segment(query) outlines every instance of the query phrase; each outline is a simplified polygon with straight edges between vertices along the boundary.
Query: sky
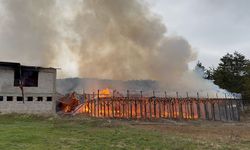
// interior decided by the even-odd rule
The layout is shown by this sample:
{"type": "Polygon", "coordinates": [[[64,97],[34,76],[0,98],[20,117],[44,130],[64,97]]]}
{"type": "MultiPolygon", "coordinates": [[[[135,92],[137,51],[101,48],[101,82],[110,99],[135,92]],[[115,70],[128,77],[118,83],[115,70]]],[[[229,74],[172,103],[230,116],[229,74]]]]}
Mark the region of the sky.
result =
{"type": "MultiPolygon", "coordinates": [[[[227,53],[232,53],[237,51],[245,55],[249,60],[250,58],[250,19],[249,15],[250,13],[250,1],[248,0],[185,0],[147,0],[153,12],[160,17],[166,26],[168,35],[179,36],[184,37],[195,51],[199,52],[196,60],[189,64],[192,68],[199,59],[206,67],[217,66],[220,58],[227,53]]],[[[0,27],[6,18],[3,14],[3,9],[0,2],[0,27]]],[[[66,61],[71,63],[67,63],[69,68],[74,68],[75,65],[72,60],[66,61]]],[[[62,56],[69,56],[70,54],[65,51],[62,56]]],[[[5,59],[8,60],[15,61],[14,59],[5,59]]],[[[7,55],[12,58],[12,54],[7,55]]],[[[0,58],[4,58],[4,56],[0,56],[0,58]]],[[[65,62],[64,58],[61,62],[65,62]]],[[[47,35],[49,36],[53,33],[47,35]]],[[[73,74],[75,74],[73,70],[73,74]]]]}
{"type": "MultiPolygon", "coordinates": [[[[206,67],[217,66],[219,61],[220,57],[228,53],[233,53],[235,50],[243,54],[249,59],[250,57],[250,16],[249,18],[250,10],[249,8],[250,4],[250,0],[181,0],[156,0],[155,2],[150,2],[152,10],[161,17],[163,21],[166,25],[168,29],[168,34],[173,35],[178,35],[184,37],[190,44],[198,54],[197,60],[201,61],[206,67]]],[[[192,67],[195,63],[193,61],[192,67]]]]}

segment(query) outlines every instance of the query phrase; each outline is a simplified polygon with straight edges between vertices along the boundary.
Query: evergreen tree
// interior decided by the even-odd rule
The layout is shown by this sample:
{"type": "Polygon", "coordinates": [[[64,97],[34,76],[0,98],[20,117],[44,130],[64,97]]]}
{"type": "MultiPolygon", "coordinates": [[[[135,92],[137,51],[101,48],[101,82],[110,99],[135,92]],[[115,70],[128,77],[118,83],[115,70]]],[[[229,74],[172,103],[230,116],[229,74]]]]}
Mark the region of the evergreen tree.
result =
{"type": "Polygon", "coordinates": [[[218,64],[220,65],[214,70],[213,75],[214,83],[218,85],[222,88],[227,90],[231,92],[239,93],[243,93],[241,92],[244,91],[244,86],[247,73],[247,69],[248,61],[245,57],[245,56],[237,52],[234,52],[234,54],[227,54],[220,59],[222,61],[218,64]]]}
{"type": "Polygon", "coordinates": [[[209,70],[208,70],[204,67],[200,61],[198,61],[195,67],[195,72],[201,75],[204,79],[213,80],[213,75],[214,69],[213,68],[209,68],[209,70]]]}
{"type": "Polygon", "coordinates": [[[195,72],[201,76],[201,77],[205,78],[205,73],[206,69],[205,68],[200,61],[198,61],[195,67],[195,72]]]}
{"type": "Polygon", "coordinates": [[[208,71],[206,68],[205,75],[205,79],[212,80],[214,80],[213,74],[214,74],[215,69],[213,68],[209,67],[208,71]]]}
{"type": "Polygon", "coordinates": [[[250,62],[248,61],[246,69],[246,74],[244,78],[243,90],[242,94],[243,98],[250,100],[250,62]]]}

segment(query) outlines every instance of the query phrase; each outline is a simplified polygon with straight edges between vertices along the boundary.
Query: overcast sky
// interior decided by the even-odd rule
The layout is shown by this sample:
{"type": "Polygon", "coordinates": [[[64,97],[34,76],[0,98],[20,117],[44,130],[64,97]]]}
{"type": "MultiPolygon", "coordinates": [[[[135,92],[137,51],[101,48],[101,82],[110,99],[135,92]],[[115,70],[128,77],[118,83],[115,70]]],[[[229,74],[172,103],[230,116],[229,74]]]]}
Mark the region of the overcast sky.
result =
{"type": "MultiPolygon", "coordinates": [[[[176,35],[184,37],[197,52],[198,52],[198,56],[197,60],[200,60],[206,67],[213,66],[217,66],[218,63],[221,56],[225,55],[227,52],[232,53],[236,50],[246,55],[249,60],[250,58],[250,41],[249,43],[250,35],[250,0],[148,0],[152,6],[152,10],[161,17],[163,21],[166,25],[169,35],[176,35]]],[[[1,11],[2,9],[0,4],[0,17],[2,18],[5,16],[1,16],[1,11]]],[[[193,66],[194,65],[197,61],[193,62],[193,66]]],[[[0,23],[1,26],[1,20],[0,23]]]]}
{"type": "Polygon", "coordinates": [[[250,0],[157,0],[153,5],[152,9],[161,16],[168,29],[168,34],[173,35],[178,35],[182,36],[187,39],[192,46],[198,53],[198,59],[206,66],[216,66],[218,63],[220,57],[224,55],[228,52],[232,53],[236,50],[240,52],[250,58],[250,12],[250,0]]]}

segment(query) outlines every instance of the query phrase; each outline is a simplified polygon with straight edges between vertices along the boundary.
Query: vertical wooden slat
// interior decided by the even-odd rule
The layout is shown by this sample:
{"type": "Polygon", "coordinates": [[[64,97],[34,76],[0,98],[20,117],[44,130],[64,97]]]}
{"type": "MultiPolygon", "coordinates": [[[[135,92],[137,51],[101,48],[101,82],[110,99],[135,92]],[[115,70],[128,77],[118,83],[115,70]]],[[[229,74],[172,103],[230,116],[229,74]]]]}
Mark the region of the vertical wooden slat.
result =
{"type": "Polygon", "coordinates": [[[240,121],[240,113],[241,109],[240,108],[240,104],[239,100],[236,100],[236,104],[237,112],[237,120],[240,121]]]}
{"type": "Polygon", "coordinates": [[[225,107],[224,105],[225,109],[226,120],[228,120],[228,116],[227,111],[228,113],[227,108],[227,101],[228,100],[224,99],[224,103],[225,107]]]}
{"type": "Polygon", "coordinates": [[[143,118],[143,109],[142,105],[143,101],[141,97],[140,104],[140,118],[143,118]]]}
{"type": "Polygon", "coordinates": [[[170,119],[173,119],[173,105],[172,107],[173,103],[172,105],[172,99],[170,99],[169,102],[169,109],[170,119]]]}
{"type": "Polygon", "coordinates": [[[166,102],[166,118],[170,119],[170,113],[169,108],[170,110],[169,105],[169,99],[167,97],[166,102]]]}
{"type": "Polygon", "coordinates": [[[166,97],[163,102],[163,117],[166,118],[166,97]]]}
{"type": "Polygon", "coordinates": [[[106,117],[106,99],[102,102],[105,102],[103,103],[104,109],[104,117],[106,117]]]}
{"type": "Polygon", "coordinates": [[[207,101],[205,99],[203,102],[204,107],[205,119],[208,120],[209,119],[208,116],[207,105],[207,101]]]}
{"type": "Polygon", "coordinates": [[[122,117],[125,118],[125,102],[123,97],[122,102],[122,117]]]}
{"type": "Polygon", "coordinates": [[[130,116],[130,102],[128,98],[127,99],[127,118],[131,117],[130,116]]]}
{"type": "Polygon", "coordinates": [[[90,111],[92,117],[93,115],[93,110],[94,112],[93,107],[93,103],[92,99],[90,99],[90,103],[91,107],[90,105],[91,109],[91,113],[90,111]]]}
{"type": "Polygon", "coordinates": [[[211,103],[212,117],[214,121],[216,120],[215,113],[215,108],[214,104],[215,106],[214,101],[211,102],[211,103]]]}
{"type": "Polygon", "coordinates": [[[166,118],[166,105],[167,95],[167,91],[165,91],[164,94],[165,98],[163,102],[163,106],[164,104],[163,109],[163,113],[164,111],[163,117],[166,118]]]}
{"type": "Polygon", "coordinates": [[[156,118],[156,102],[155,95],[155,91],[153,91],[153,104],[154,110],[153,108],[154,112],[154,118],[156,118]]]}
{"type": "Polygon", "coordinates": [[[200,119],[201,118],[200,105],[200,101],[199,92],[197,92],[197,104],[196,102],[197,106],[197,110],[198,118],[200,119]]]}
{"type": "Polygon", "coordinates": [[[221,121],[222,120],[221,116],[221,112],[220,99],[218,97],[218,93],[216,93],[217,103],[219,114],[219,120],[221,121]]]}
{"type": "Polygon", "coordinates": [[[147,119],[147,100],[144,100],[144,118],[147,119]]]}
{"type": "Polygon", "coordinates": [[[89,105],[90,99],[88,99],[88,113],[89,115],[90,107],[89,109],[90,106],[89,105]]]}
{"type": "Polygon", "coordinates": [[[137,119],[137,99],[135,99],[134,102],[135,114],[135,119],[137,119]]]}
{"type": "Polygon", "coordinates": [[[141,96],[140,99],[140,117],[142,120],[143,116],[143,109],[142,104],[143,106],[143,100],[142,91],[140,91],[141,96]]]}
{"type": "Polygon", "coordinates": [[[120,119],[121,117],[121,102],[119,98],[118,100],[118,112],[119,110],[118,115],[120,119]]]}
{"type": "Polygon", "coordinates": [[[161,99],[158,99],[158,105],[159,117],[160,119],[162,117],[161,112],[161,105],[162,107],[161,99]]]}
{"type": "Polygon", "coordinates": [[[108,100],[107,103],[107,110],[108,112],[107,113],[109,119],[110,116],[110,101],[112,101],[112,98],[108,100]]]}
{"type": "Polygon", "coordinates": [[[133,101],[131,100],[129,100],[130,104],[130,117],[132,120],[133,116],[133,101]]]}
{"type": "Polygon", "coordinates": [[[99,91],[98,89],[97,102],[97,117],[99,117],[99,91]]]}
{"type": "MultiPolygon", "coordinates": [[[[179,99],[179,95],[177,94],[178,97],[177,97],[179,105],[179,119],[183,119],[184,118],[183,105],[183,101],[184,103],[183,99],[179,99]]],[[[187,95],[187,99],[188,97],[188,92],[186,93],[187,95]]]]}
{"type": "Polygon", "coordinates": [[[112,112],[112,117],[114,118],[115,117],[114,110],[114,100],[113,98],[111,102],[112,112]]]}
{"type": "Polygon", "coordinates": [[[235,117],[235,113],[233,105],[233,99],[231,97],[230,102],[232,114],[232,120],[236,120],[235,117]]]}
{"type": "Polygon", "coordinates": [[[231,99],[229,97],[228,102],[228,106],[229,110],[228,108],[229,112],[229,119],[232,120],[232,110],[231,103],[231,99]]]}
{"type": "Polygon", "coordinates": [[[152,117],[151,102],[151,99],[149,99],[149,119],[153,118],[152,117]]]}
{"type": "Polygon", "coordinates": [[[175,110],[176,112],[175,107],[175,100],[174,98],[171,104],[172,104],[171,107],[172,105],[171,111],[172,109],[172,119],[175,119],[175,110]]]}

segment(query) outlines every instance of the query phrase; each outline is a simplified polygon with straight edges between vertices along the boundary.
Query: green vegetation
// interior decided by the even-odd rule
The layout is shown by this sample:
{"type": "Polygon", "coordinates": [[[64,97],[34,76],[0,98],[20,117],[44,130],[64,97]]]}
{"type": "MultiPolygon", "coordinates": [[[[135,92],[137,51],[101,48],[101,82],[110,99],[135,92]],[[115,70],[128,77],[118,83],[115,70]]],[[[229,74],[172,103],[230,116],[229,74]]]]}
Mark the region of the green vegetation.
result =
{"type": "Polygon", "coordinates": [[[245,56],[235,51],[232,55],[228,53],[220,59],[220,63],[219,63],[217,68],[211,68],[207,70],[199,61],[196,66],[196,71],[198,67],[204,74],[204,78],[211,80],[213,80],[215,84],[222,88],[234,93],[241,93],[242,97],[245,99],[250,100],[250,62],[249,60],[245,58],[245,56]]]}
{"type": "Polygon", "coordinates": [[[39,149],[43,150],[48,149],[109,149],[113,148],[118,149],[166,149],[164,148],[194,149],[194,144],[188,141],[190,139],[183,139],[160,134],[161,133],[150,131],[146,132],[143,130],[134,129],[124,126],[112,126],[106,121],[91,119],[76,120],[64,119],[50,119],[27,116],[1,116],[0,131],[0,150],[21,149],[39,149]]]}
{"type": "MultiPolygon", "coordinates": [[[[230,147],[226,142],[224,143],[208,141],[202,141],[186,134],[181,134],[171,131],[171,129],[162,131],[157,129],[158,127],[147,129],[149,128],[136,127],[123,121],[112,121],[97,119],[91,119],[86,117],[66,118],[41,117],[22,115],[0,115],[0,149],[3,150],[21,149],[30,150],[37,150],[58,149],[62,150],[67,149],[137,149],[208,149],[222,149],[230,147]]],[[[234,149],[239,146],[235,145],[234,149]]]]}

